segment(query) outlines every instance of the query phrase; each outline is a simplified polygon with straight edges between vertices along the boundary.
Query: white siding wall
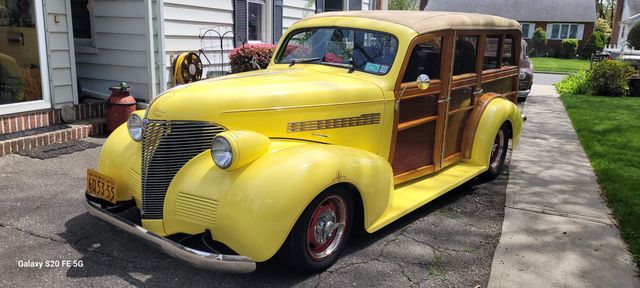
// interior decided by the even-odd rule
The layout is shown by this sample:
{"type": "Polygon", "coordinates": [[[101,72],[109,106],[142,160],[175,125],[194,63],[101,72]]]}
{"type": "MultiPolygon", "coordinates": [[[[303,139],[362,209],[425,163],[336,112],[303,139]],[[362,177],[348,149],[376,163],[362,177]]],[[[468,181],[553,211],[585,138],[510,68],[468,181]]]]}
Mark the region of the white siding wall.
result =
{"type": "Polygon", "coordinates": [[[304,0],[283,0],[283,33],[292,25],[299,20],[315,13],[315,3],[304,0]]]}
{"type": "Polygon", "coordinates": [[[215,29],[222,34],[227,31],[233,30],[233,7],[232,0],[164,0],[163,6],[164,26],[164,44],[165,82],[170,89],[172,78],[171,62],[180,52],[191,51],[196,51],[203,48],[206,55],[212,63],[208,63],[205,57],[201,57],[204,65],[204,76],[209,70],[220,71],[222,61],[228,64],[228,54],[233,48],[233,39],[229,33],[223,42],[224,56],[220,55],[220,45],[216,34],[209,32],[202,42],[198,36],[208,28],[215,29]]]}
{"type": "Polygon", "coordinates": [[[109,88],[123,81],[127,82],[132,90],[132,94],[137,98],[149,99],[149,72],[147,68],[150,63],[148,53],[149,45],[146,39],[148,27],[144,16],[148,11],[144,1],[138,0],[94,0],[94,20],[93,25],[95,32],[94,37],[95,51],[76,51],[77,72],[83,89],[88,89],[99,93],[110,94],[109,88]]]}
{"type": "Polygon", "coordinates": [[[44,0],[46,9],[45,13],[46,17],[47,41],[47,50],[50,68],[50,80],[52,96],[54,106],[59,107],[65,104],[73,104],[78,102],[78,94],[76,82],[76,74],[74,62],[73,35],[70,16],[71,12],[69,0],[44,0]]]}

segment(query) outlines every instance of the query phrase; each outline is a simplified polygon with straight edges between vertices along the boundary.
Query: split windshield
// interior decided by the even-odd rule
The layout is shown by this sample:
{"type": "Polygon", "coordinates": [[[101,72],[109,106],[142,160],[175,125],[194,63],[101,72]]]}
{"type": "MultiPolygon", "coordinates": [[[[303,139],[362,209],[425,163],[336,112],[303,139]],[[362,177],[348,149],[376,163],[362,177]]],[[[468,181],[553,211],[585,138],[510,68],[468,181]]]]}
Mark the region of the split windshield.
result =
{"type": "Polygon", "coordinates": [[[391,68],[397,51],[398,43],[396,38],[386,33],[345,28],[318,28],[314,29],[306,29],[294,32],[286,41],[282,47],[275,62],[294,65],[298,63],[308,63],[335,66],[381,75],[386,74],[391,68]]]}

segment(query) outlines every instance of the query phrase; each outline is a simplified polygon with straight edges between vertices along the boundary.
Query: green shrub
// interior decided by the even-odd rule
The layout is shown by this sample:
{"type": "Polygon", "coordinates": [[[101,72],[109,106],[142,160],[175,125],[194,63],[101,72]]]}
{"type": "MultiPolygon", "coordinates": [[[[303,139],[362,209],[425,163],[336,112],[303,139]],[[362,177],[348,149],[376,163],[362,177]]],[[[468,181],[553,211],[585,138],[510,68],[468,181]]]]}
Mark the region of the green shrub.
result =
{"type": "Polygon", "coordinates": [[[546,32],[545,31],[542,27],[537,27],[539,28],[536,28],[533,35],[531,39],[531,43],[537,54],[538,55],[542,55],[543,47],[543,46],[547,44],[546,32]]]}
{"type": "Polygon", "coordinates": [[[590,77],[589,71],[584,71],[573,73],[563,79],[559,82],[555,84],[556,89],[560,95],[590,95],[589,77],[590,77]]]}
{"type": "Polygon", "coordinates": [[[577,52],[578,47],[578,43],[579,43],[577,39],[563,39],[561,43],[560,52],[560,57],[563,58],[570,59],[574,58],[577,52]]]}
{"type": "Polygon", "coordinates": [[[389,0],[388,3],[388,10],[415,10],[418,6],[418,0],[389,0]]]}
{"type": "Polygon", "coordinates": [[[625,96],[629,89],[628,78],[636,72],[629,64],[614,60],[606,60],[593,64],[589,77],[590,89],[594,95],[611,96],[625,96]]]}
{"type": "Polygon", "coordinates": [[[605,41],[603,33],[598,31],[595,31],[588,40],[583,48],[580,53],[581,57],[585,59],[589,59],[591,55],[595,52],[600,51],[603,49],[605,45],[605,41]]]}
{"type": "Polygon", "coordinates": [[[640,23],[637,23],[630,29],[627,36],[627,40],[634,48],[639,49],[640,49],[640,23]]]}

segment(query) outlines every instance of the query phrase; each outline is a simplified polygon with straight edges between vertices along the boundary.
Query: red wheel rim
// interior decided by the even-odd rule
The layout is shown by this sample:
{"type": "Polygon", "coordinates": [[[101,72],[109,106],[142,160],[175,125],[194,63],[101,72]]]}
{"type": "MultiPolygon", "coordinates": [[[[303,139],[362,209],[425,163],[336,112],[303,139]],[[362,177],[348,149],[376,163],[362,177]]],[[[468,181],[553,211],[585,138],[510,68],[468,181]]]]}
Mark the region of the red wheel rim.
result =
{"type": "Polygon", "coordinates": [[[505,138],[504,131],[500,129],[493,142],[491,151],[490,160],[490,164],[491,168],[495,169],[500,166],[501,158],[505,148],[504,142],[505,138]]]}
{"type": "Polygon", "coordinates": [[[347,217],[347,206],[344,198],[338,195],[331,195],[323,200],[315,209],[311,217],[307,230],[306,245],[308,254],[314,261],[321,261],[334,254],[343,240],[346,229],[347,217]]]}

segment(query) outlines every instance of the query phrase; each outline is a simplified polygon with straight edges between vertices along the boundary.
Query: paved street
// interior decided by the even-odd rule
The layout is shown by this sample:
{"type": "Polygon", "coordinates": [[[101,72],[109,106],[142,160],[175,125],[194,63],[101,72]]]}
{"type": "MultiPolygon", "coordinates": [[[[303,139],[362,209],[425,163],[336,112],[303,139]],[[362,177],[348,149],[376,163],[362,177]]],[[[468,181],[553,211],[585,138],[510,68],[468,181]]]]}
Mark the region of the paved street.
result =
{"type": "MultiPolygon", "coordinates": [[[[289,286],[316,287],[379,286],[466,287],[485,286],[488,281],[492,258],[499,238],[503,218],[507,175],[489,183],[476,183],[458,189],[433,202],[377,233],[352,238],[344,256],[328,272],[312,276],[299,276],[286,270],[278,263],[273,261],[259,265],[255,273],[244,275],[223,274],[195,269],[137,241],[86,213],[82,204],[86,168],[95,167],[100,147],[46,160],[39,160],[17,155],[8,155],[0,158],[0,240],[0,287],[32,287],[45,286],[68,287],[84,286],[117,287],[132,286],[173,287],[179,285],[192,286],[289,286]],[[82,260],[83,267],[53,267],[35,268],[19,267],[23,261],[47,261],[54,266],[70,265],[56,260],[82,260]]],[[[104,139],[89,139],[100,144],[104,139]]]]}

